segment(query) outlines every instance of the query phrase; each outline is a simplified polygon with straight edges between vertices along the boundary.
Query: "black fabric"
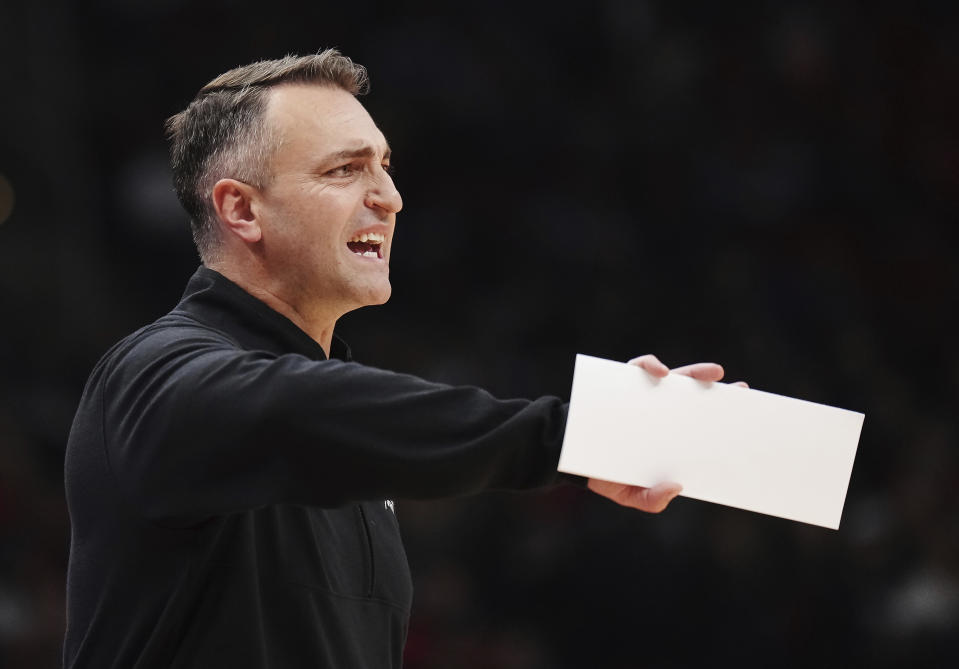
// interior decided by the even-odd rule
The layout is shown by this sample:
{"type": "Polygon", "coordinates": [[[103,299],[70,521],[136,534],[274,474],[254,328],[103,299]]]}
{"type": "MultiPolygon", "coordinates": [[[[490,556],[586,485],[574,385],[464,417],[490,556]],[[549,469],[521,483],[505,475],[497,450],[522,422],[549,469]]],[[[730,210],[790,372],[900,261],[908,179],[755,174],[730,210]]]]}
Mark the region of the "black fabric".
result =
{"type": "Polygon", "coordinates": [[[492,488],[527,489],[554,482],[567,408],[559,399],[499,400],[478,388],[449,386],[356,364],[344,343],[336,339],[328,361],[321,347],[290,321],[214,271],[200,267],[175,310],[115,345],[94,368],[84,392],[67,445],[65,479],[72,531],[67,585],[68,613],[63,666],[73,668],[235,667],[380,669],[400,666],[412,595],[410,575],[390,499],[434,499],[492,488]]]}

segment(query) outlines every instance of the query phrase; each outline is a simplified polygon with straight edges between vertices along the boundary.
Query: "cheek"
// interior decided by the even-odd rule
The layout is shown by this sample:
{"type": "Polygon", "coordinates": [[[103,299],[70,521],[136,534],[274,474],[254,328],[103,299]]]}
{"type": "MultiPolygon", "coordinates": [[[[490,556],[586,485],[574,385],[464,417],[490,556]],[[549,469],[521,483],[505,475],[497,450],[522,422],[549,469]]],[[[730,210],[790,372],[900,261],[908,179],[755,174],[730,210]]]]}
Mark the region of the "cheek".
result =
{"type": "Polygon", "coordinates": [[[309,188],[289,193],[283,207],[276,212],[283,218],[275,224],[285,226],[291,253],[302,253],[308,249],[310,254],[339,252],[347,248],[346,243],[355,220],[359,220],[358,210],[363,209],[363,199],[350,189],[335,189],[328,187],[323,189],[309,188]]]}

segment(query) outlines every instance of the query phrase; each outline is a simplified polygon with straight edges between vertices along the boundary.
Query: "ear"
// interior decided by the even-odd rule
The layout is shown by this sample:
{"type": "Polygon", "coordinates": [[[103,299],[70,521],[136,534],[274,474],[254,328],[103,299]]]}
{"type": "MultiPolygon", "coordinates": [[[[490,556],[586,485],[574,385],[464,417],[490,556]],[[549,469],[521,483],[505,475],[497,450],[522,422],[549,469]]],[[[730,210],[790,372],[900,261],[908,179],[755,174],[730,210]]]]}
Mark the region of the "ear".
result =
{"type": "Polygon", "coordinates": [[[213,205],[220,220],[228,231],[236,235],[246,243],[258,243],[262,237],[262,231],[258,220],[254,212],[253,202],[258,195],[256,188],[248,184],[232,179],[220,179],[214,186],[212,192],[213,205]]]}

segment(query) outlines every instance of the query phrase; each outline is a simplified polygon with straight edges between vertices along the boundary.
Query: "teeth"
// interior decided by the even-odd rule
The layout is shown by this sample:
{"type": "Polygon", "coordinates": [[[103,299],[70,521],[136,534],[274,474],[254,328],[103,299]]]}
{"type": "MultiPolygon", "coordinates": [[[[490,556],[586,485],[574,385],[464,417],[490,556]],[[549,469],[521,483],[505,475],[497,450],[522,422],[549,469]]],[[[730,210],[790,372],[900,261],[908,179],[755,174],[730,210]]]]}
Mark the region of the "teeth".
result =
{"type": "Polygon", "coordinates": [[[363,257],[374,258],[378,258],[378,253],[375,251],[371,250],[363,253],[363,257]]]}
{"type": "Polygon", "coordinates": [[[385,239],[385,235],[380,233],[364,233],[349,240],[351,242],[365,242],[380,244],[384,243],[385,239]]]}

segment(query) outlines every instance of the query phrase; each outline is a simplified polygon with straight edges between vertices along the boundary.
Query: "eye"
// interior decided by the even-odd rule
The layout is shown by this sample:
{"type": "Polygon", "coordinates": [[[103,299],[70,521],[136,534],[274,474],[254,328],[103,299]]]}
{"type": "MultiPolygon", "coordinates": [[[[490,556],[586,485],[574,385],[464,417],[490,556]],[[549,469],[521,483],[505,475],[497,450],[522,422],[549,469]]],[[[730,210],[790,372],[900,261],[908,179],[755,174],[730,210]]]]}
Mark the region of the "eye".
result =
{"type": "Polygon", "coordinates": [[[336,167],[328,171],[326,174],[333,177],[348,177],[353,175],[357,170],[357,166],[351,163],[336,167]]]}
{"type": "Polygon", "coordinates": [[[383,163],[382,166],[383,171],[387,173],[388,175],[393,176],[395,173],[395,168],[389,163],[383,163]]]}

